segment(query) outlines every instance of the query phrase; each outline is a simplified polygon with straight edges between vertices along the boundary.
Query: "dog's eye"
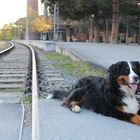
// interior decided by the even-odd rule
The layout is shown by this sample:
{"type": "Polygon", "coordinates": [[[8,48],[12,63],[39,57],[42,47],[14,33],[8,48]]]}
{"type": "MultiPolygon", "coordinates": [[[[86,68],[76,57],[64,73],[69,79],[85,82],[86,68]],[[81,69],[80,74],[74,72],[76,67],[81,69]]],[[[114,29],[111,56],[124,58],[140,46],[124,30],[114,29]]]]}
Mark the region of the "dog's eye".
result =
{"type": "Polygon", "coordinates": [[[135,66],[132,66],[133,71],[135,68],[135,66]]]}
{"type": "Polygon", "coordinates": [[[129,71],[129,66],[128,68],[127,66],[125,71],[129,71]]]}
{"type": "Polygon", "coordinates": [[[126,73],[128,73],[130,71],[126,69],[125,72],[126,73]]]}
{"type": "Polygon", "coordinates": [[[129,71],[129,67],[126,67],[125,71],[126,75],[129,71]]]}
{"type": "Polygon", "coordinates": [[[126,67],[126,70],[129,70],[129,67],[126,67]]]}

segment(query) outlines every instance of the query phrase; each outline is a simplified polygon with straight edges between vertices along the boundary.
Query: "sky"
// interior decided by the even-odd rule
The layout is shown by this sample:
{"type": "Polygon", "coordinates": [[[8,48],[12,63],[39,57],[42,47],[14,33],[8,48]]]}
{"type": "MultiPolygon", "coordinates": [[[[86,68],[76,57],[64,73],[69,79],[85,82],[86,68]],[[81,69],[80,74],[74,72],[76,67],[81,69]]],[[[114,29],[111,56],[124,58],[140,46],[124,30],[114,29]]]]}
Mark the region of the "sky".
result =
{"type": "Polygon", "coordinates": [[[19,19],[19,18],[27,16],[26,15],[26,6],[27,0],[0,0],[0,28],[5,24],[7,23],[14,22],[19,19]]]}

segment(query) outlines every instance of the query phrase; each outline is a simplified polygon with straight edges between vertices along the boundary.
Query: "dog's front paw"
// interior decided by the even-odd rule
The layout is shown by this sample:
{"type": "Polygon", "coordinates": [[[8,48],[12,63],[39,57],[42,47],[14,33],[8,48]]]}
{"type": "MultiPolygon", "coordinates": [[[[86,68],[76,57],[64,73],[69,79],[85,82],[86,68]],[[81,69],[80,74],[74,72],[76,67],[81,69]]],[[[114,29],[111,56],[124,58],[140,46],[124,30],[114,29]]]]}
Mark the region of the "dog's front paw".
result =
{"type": "Polygon", "coordinates": [[[79,113],[81,109],[80,108],[79,106],[75,106],[71,108],[72,111],[76,113],[79,113]]]}

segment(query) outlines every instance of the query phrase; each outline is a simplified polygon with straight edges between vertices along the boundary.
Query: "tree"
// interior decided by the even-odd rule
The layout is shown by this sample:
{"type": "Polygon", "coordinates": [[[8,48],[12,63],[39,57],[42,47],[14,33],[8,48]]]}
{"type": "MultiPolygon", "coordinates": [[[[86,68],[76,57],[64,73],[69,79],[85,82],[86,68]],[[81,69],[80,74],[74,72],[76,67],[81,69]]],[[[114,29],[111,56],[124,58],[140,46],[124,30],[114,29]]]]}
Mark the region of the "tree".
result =
{"type": "Polygon", "coordinates": [[[134,1],[130,0],[126,0],[126,1],[121,0],[120,3],[120,14],[122,18],[123,16],[123,20],[122,22],[126,27],[126,44],[129,44],[129,39],[128,41],[130,34],[131,36],[130,32],[132,32],[132,29],[131,29],[133,26],[133,31],[136,27],[138,32],[138,25],[139,21],[140,9],[137,5],[139,1],[140,0],[132,0],[134,1]]]}
{"type": "Polygon", "coordinates": [[[123,22],[122,21],[121,19],[120,21],[120,16],[123,17],[123,20],[126,19],[126,42],[128,43],[129,22],[130,18],[129,17],[131,16],[136,17],[138,13],[140,13],[136,5],[137,5],[138,1],[139,0],[124,0],[126,1],[122,0],[112,0],[112,23],[111,38],[111,43],[113,43],[117,44],[118,40],[119,28],[119,23],[123,22]]]}
{"type": "Polygon", "coordinates": [[[56,3],[59,5],[60,13],[60,17],[64,20],[80,20],[91,19],[91,16],[94,15],[93,23],[94,29],[94,33],[95,41],[98,42],[99,42],[100,33],[99,20],[100,18],[109,17],[109,16],[111,13],[111,0],[86,0],[86,2],[82,0],[49,0],[42,0],[46,5],[47,7],[49,4],[52,14],[53,12],[53,4],[56,3]]]}
{"type": "Polygon", "coordinates": [[[45,19],[44,17],[39,16],[37,17],[33,20],[31,24],[32,24],[32,26],[31,30],[37,32],[41,33],[45,33],[46,32],[52,28],[52,26],[51,22],[45,19]]]}
{"type": "Polygon", "coordinates": [[[17,29],[18,28],[14,27],[15,26],[11,23],[7,23],[9,24],[5,24],[1,30],[0,35],[0,40],[10,40],[14,38],[15,33],[17,29]]]}
{"type": "MultiPolygon", "coordinates": [[[[111,30],[111,38],[110,42],[113,43],[117,43],[118,41],[119,27],[120,23],[123,24],[123,28],[127,28],[125,29],[129,30],[129,24],[130,16],[132,17],[131,19],[135,21],[136,21],[135,25],[138,29],[138,21],[139,23],[139,28],[140,26],[140,19],[139,21],[140,13],[140,8],[138,8],[137,3],[140,1],[138,0],[85,0],[87,1],[81,0],[43,0],[41,1],[46,3],[45,4],[50,6],[51,11],[53,14],[53,4],[56,3],[59,5],[60,9],[60,15],[61,19],[66,20],[77,20],[81,22],[82,22],[86,19],[90,19],[93,14],[94,14],[93,25],[95,30],[94,31],[94,35],[96,42],[99,42],[100,33],[100,29],[106,28],[106,36],[108,36],[108,30],[111,30]],[[124,21],[125,19],[126,23],[124,25],[124,21]],[[109,21],[113,20],[112,21],[112,22],[109,21]]],[[[128,36],[128,31],[127,32],[126,36],[128,36]]]]}
{"type": "Polygon", "coordinates": [[[43,17],[38,15],[37,12],[33,11],[32,7],[28,7],[28,16],[29,26],[28,24],[30,31],[35,32],[41,33],[42,32],[46,32],[50,29],[52,28],[52,22],[51,24],[50,20],[48,20],[43,17]]]}

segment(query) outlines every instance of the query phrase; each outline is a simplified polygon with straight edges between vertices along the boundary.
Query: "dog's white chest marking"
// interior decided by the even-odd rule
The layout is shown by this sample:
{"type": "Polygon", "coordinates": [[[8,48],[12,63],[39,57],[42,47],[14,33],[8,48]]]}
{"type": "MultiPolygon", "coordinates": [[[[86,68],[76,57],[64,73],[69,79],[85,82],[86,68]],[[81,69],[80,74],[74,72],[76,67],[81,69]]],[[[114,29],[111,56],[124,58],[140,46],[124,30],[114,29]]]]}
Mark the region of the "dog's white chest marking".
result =
{"type": "Polygon", "coordinates": [[[125,95],[123,99],[124,100],[122,100],[125,105],[123,107],[124,111],[128,113],[138,114],[136,113],[139,111],[140,107],[138,102],[135,96],[135,95],[134,91],[133,91],[129,88],[126,86],[121,86],[121,90],[125,93],[125,95]]]}
{"type": "Polygon", "coordinates": [[[138,110],[139,110],[139,106],[138,102],[135,97],[125,97],[124,96],[123,101],[125,104],[123,108],[125,112],[130,113],[137,114],[138,110]]]}

